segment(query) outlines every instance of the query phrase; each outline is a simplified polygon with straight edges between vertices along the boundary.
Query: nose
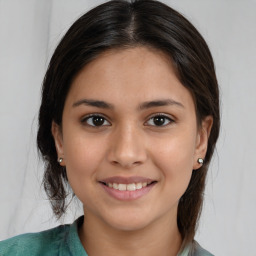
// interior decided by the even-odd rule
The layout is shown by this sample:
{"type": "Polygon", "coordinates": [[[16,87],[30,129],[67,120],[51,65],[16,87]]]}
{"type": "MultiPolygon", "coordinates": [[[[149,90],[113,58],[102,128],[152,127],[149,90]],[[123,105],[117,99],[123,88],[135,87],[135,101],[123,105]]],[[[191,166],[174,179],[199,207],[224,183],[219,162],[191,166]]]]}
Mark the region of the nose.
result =
{"type": "Polygon", "coordinates": [[[125,127],[120,127],[112,134],[108,156],[108,160],[114,165],[118,165],[123,168],[128,169],[141,164],[145,162],[147,158],[147,154],[145,146],[145,142],[143,138],[143,134],[137,129],[131,126],[126,125],[125,127]]]}

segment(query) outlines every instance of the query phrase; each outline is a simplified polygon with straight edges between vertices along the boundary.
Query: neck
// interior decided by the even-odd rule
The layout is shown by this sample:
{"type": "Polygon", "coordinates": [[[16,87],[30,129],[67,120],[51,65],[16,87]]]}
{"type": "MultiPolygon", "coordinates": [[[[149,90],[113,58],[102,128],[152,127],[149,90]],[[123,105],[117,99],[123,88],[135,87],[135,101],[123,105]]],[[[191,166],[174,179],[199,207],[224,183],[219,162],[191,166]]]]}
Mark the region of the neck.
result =
{"type": "Polygon", "coordinates": [[[136,256],[141,255],[153,256],[158,255],[165,256],[176,256],[180,249],[182,241],[181,236],[178,230],[176,219],[172,222],[171,218],[162,217],[165,219],[158,220],[146,227],[141,229],[130,231],[119,230],[115,229],[96,217],[87,213],[85,217],[83,225],[80,229],[79,232],[80,239],[85,249],[89,256],[108,256],[119,255],[126,256],[131,255],[136,256]]]}

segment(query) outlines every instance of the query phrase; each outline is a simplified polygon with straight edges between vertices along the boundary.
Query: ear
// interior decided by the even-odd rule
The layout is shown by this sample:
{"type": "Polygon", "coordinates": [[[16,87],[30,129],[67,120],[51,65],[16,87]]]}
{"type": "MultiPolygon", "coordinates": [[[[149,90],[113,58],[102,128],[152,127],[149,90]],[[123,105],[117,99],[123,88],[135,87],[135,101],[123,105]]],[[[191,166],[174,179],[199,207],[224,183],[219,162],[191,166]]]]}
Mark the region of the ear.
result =
{"type": "Polygon", "coordinates": [[[55,143],[56,151],[57,151],[58,159],[60,158],[64,159],[60,163],[61,166],[65,166],[65,162],[63,146],[63,140],[62,136],[61,127],[53,121],[52,123],[51,130],[55,143]]]}
{"type": "Polygon", "coordinates": [[[193,169],[199,169],[201,166],[202,165],[198,163],[198,159],[200,158],[204,159],[207,151],[208,141],[210,134],[213,122],[213,120],[212,116],[208,116],[203,119],[203,120],[200,127],[199,126],[198,131],[196,145],[195,156],[193,169]]]}

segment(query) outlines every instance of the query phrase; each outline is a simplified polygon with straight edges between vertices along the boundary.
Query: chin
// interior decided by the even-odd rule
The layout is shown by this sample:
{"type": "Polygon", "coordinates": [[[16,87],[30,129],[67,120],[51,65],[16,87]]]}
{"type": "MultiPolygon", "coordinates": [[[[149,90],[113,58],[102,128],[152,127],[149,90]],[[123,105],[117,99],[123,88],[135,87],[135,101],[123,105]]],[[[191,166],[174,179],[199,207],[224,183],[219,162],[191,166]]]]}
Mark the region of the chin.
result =
{"type": "Polygon", "coordinates": [[[129,214],[125,213],[127,214],[123,214],[116,216],[111,216],[111,219],[108,219],[108,224],[113,228],[120,231],[136,231],[141,230],[145,228],[150,225],[151,221],[152,222],[154,221],[146,218],[144,217],[147,215],[143,214],[133,213],[129,214]]]}
{"type": "Polygon", "coordinates": [[[125,221],[116,222],[112,224],[112,227],[117,230],[122,231],[129,232],[141,230],[147,227],[149,223],[145,223],[145,220],[144,222],[136,221],[130,222],[129,220],[125,220],[125,221]]]}

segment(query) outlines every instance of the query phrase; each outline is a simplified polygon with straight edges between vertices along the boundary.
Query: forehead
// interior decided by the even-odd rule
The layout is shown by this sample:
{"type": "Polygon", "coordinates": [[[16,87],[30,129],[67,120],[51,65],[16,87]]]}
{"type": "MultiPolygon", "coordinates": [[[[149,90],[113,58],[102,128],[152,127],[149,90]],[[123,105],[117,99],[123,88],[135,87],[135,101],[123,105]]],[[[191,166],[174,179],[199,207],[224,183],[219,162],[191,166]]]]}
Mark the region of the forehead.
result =
{"type": "Polygon", "coordinates": [[[170,58],[159,50],[143,47],[136,47],[127,49],[115,49],[106,51],[84,67],[76,77],[73,82],[67,100],[78,100],[82,97],[89,97],[110,102],[122,103],[130,100],[137,101],[148,101],[165,97],[170,97],[177,101],[182,101],[193,105],[193,100],[189,91],[182,85],[177,76],[177,73],[170,58]]]}

